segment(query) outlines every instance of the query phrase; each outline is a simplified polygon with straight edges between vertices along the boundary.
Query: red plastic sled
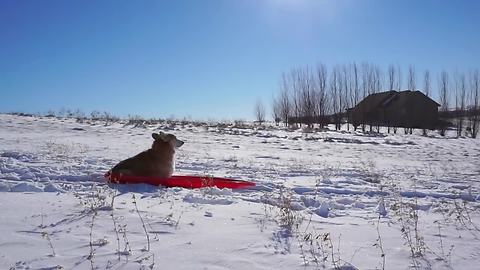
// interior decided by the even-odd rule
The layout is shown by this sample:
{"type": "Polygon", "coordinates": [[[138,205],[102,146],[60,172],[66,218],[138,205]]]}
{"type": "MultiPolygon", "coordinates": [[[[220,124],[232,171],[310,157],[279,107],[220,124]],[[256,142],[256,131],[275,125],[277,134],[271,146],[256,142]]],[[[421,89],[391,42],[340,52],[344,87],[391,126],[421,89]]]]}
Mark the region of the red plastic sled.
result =
{"type": "Polygon", "coordinates": [[[118,184],[148,184],[157,186],[160,185],[168,187],[180,187],[192,189],[196,188],[211,187],[238,189],[256,186],[254,182],[245,181],[214,177],[190,176],[183,176],[175,175],[168,178],[145,176],[136,176],[117,174],[112,174],[108,172],[104,175],[108,182],[118,184]]]}

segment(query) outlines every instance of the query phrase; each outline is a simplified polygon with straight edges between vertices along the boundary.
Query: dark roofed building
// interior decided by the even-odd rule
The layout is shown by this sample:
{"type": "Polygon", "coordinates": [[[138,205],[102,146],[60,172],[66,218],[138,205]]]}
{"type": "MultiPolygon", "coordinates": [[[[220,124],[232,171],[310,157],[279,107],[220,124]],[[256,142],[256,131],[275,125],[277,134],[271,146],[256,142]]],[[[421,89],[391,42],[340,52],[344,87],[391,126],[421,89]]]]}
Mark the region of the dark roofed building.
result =
{"type": "Polygon", "coordinates": [[[390,91],[372,94],[368,96],[359,103],[355,107],[348,110],[349,122],[356,126],[362,124],[366,124],[374,126],[389,126],[394,127],[417,128],[434,129],[438,120],[438,110],[439,104],[419,91],[412,91],[408,90],[399,92],[395,91],[390,91]]]}

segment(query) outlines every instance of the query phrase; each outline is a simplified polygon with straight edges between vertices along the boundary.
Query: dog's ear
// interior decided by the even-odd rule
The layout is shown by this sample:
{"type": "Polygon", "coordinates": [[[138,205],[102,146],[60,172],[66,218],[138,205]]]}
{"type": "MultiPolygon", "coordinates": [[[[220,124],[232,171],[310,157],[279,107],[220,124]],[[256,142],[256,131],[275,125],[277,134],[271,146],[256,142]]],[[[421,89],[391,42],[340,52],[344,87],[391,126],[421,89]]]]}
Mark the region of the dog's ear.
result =
{"type": "Polygon", "coordinates": [[[155,140],[159,139],[159,134],[155,133],[152,133],[152,138],[155,140]]]}
{"type": "Polygon", "coordinates": [[[176,140],[175,143],[175,147],[177,148],[181,147],[184,143],[185,142],[177,139],[174,140],[176,140]]]}

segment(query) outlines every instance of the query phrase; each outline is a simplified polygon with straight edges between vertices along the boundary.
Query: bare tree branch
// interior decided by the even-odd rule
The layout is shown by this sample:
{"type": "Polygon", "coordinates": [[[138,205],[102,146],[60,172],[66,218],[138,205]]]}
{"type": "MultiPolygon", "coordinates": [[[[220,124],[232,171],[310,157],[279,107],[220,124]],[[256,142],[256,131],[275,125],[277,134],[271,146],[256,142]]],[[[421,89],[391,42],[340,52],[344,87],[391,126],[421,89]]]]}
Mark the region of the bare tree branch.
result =
{"type": "Polygon", "coordinates": [[[254,111],[257,123],[258,122],[261,126],[265,120],[265,114],[266,116],[265,109],[265,108],[261,100],[258,100],[255,106],[254,111]]]}

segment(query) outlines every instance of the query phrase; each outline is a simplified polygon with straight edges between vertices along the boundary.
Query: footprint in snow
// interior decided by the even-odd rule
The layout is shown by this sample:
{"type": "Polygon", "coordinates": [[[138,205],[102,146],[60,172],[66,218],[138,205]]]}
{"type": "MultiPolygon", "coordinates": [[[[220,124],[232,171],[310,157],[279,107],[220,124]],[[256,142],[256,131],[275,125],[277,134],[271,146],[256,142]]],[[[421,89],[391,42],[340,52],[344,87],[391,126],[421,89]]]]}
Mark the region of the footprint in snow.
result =
{"type": "Polygon", "coordinates": [[[206,217],[213,217],[213,214],[210,212],[206,211],[204,215],[206,217]]]}
{"type": "Polygon", "coordinates": [[[263,156],[256,156],[257,159],[272,159],[279,160],[280,158],[281,157],[270,156],[267,155],[263,156]]]}

